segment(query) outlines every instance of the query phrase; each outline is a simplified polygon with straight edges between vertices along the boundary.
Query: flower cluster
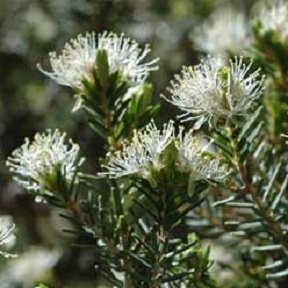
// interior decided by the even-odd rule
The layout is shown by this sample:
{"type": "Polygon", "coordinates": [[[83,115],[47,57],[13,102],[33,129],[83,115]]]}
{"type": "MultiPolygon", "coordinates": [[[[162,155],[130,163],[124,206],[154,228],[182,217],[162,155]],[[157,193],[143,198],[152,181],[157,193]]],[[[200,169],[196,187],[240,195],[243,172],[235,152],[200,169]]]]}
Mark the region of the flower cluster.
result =
{"type": "Polygon", "coordinates": [[[194,32],[193,38],[196,47],[201,50],[215,55],[221,55],[225,56],[228,52],[232,52],[236,54],[242,53],[245,48],[249,47],[250,43],[250,28],[248,24],[249,23],[245,17],[244,13],[236,11],[230,7],[222,8],[216,10],[211,16],[211,17],[195,29],[195,34],[194,32]]]}
{"type": "Polygon", "coordinates": [[[37,66],[42,72],[60,84],[74,88],[81,88],[83,79],[92,80],[93,67],[97,67],[96,58],[97,51],[101,50],[105,50],[107,54],[109,66],[109,72],[112,73],[118,71],[122,73],[123,77],[133,85],[138,85],[144,82],[148,76],[150,71],[157,70],[158,68],[157,64],[158,58],[146,63],[141,63],[150,51],[149,45],[146,45],[144,49],[141,49],[137,43],[129,38],[125,38],[123,34],[119,36],[111,32],[104,32],[96,38],[95,33],[88,33],[84,36],[80,35],[66,44],[61,55],[57,56],[56,52],[50,52],[50,64],[53,72],[49,72],[42,69],[40,65],[37,66]]]}
{"type": "Polygon", "coordinates": [[[154,122],[152,120],[146,127],[145,131],[134,131],[134,135],[131,143],[124,143],[121,151],[116,151],[114,154],[110,152],[107,154],[108,162],[102,166],[109,172],[99,173],[102,175],[108,175],[116,178],[137,173],[143,175],[144,177],[148,177],[150,173],[150,168],[152,164],[159,169],[162,166],[160,156],[170,142],[174,134],[174,128],[172,120],[167,124],[165,124],[162,132],[158,130],[154,122]]]}
{"type": "Polygon", "coordinates": [[[164,125],[163,131],[158,130],[153,120],[147,125],[143,131],[135,131],[134,136],[130,144],[124,144],[122,150],[113,153],[108,153],[106,163],[101,166],[107,171],[99,174],[102,175],[107,175],[113,178],[117,178],[129,175],[136,174],[144,178],[150,179],[151,173],[151,168],[159,170],[165,166],[166,162],[164,152],[167,146],[173,142],[177,152],[176,168],[180,171],[185,172],[190,172],[195,174],[200,178],[206,178],[221,181],[227,174],[227,167],[221,164],[219,159],[210,157],[204,155],[207,150],[207,146],[203,145],[199,139],[192,134],[192,130],[185,134],[182,127],[180,127],[180,132],[176,135],[174,126],[172,121],[164,125]]]}
{"type": "Polygon", "coordinates": [[[262,7],[261,11],[260,12],[259,19],[261,23],[262,32],[264,33],[272,31],[277,34],[282,41],[286,41],[288,36],[288,25],[287,21],[288,17],[288,3],[283,1],[278,0],[280,1],[271,1],[270,5],[262,7]]]}
{"type": "Polygon", "coordinates": [[[84,160],[82,157],[78,162],[79,145],[73,143],[71,139],[68,144],[65,143],[66,133],[62,133],[58,130],[53,131],[48,130],[45,132],[36,134],[32,142],[26,138],[24,144],[13,152],[11,156],[7,158],[7,165],[15,176],[14,179],[27,189],[30,190],[38,190],[42,187],[44,187],[49,176],[57,174],[57,169],[59,169],[66,179],[72,179],[76,170],[77,166],[80,166],[84,160]]]}
{"type": "MultiPolygon", "coordinates": [[[[1,216],[0,219],[0,246],[11,246],[13,245],[15,241],[15,237],[14,233],[15,225],[12,221],[11,217],[7,216],[1,216]]],[[[16,255],[8,253],[9,252],[0,251],[0,255],[4,256],[5,257],[15,257],[16,255]]]]}
{"type": "Polygon", "coordinates": [[[215,58],[209,57],[194,67],[183,67],[181,75],[176,75],[174,81],[171,81],[171,86],[167,90],[172,94],[168,96],[163,96],[166,100],[179,108],[184,112],[180,117],[184,120],[197,120],[194,128],[197,129],[206,121],[211,125],[217,126],[218,120],[230,121],[235,116],[248,116],[251,108],[262,92],[264,78],[260,76],[260,71],[259,69],[251,73],[249,71],[252,65],[252,59],[248,65],[244,64],[243,59],[241,58],[230,59],[229,63],[227,66],[221,58],[215,58]]]}
{"type": "Polygon", "coordinates": [[[218,157],[211,157],[210,147],[210,143],[204,145],[201,140],[193,135],[193,130],[188,131],[186,134],[183,134],[183,129],[181,129],[176,139],[175,144],[178,151],[178,162],[180,170],[186,172],[194,172],[199,178],[208,179],[212,179],[216,181],[222,181],[226,177],[229,172],[227,166],[222,164],[218,157]]]}

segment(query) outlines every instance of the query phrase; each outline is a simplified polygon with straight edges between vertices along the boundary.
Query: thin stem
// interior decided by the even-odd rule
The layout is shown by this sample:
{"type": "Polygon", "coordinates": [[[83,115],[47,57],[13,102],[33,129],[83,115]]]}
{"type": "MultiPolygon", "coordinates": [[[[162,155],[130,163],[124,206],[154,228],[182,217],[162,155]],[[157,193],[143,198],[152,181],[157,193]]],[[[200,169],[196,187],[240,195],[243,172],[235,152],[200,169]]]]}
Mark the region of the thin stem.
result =
{"type": "Polygon", "coordinates": [[[158,210],[158,216],[159,222],[157,226],[157,232],[158,252],[155,258],[155,266],[152,273],[152,279],[151,288],[161,288],[161,280],[165,273],[165,268],[161,267],[161,262],[164,257],[166,251],[165,250],[167,246],[167,241],[169,241],[170,234],[166,224],[167,202],[167,193],[169,193],[169,185],[165,179],[164,179],[163,183],[165,183],[163,186],[161,185],[158,186],[159,199],[158,210]]]}
{"type": "MultiPolygon", "coordinates": [[[[116,216],[117,214],[117,219],[121,219],[119,218],[122,217],[122,221],[125,221],[124,215],[124,211],[122,203],[121,191],[120,190],[117,181],[113,180],[111,180],[111,188],[113,190],[111,194],[112,195],[115,209],[116,216]]],[[[120,227],[120,234],[121,232],[120,238],[123,245],[124,251],[130,251],[131,248],[128,241],[129,233],[129,228],[128,231],[121,229],[120,227]]],[[[123,265],[126,269],[127,271],[131,271],[132,267],[130,260],[130,259],[127,253],[124,253],[123,258],[122,256],[123,265]]],[[[132,282],[130,278],[129,272],[125,272],[124,277],[124,288],[132,288],[132,282]]]]}
{"type": "Polygon", "coordinates": [[[115,130],[112,124],[113,121],[112,120],[111,108],[109,108],[109,95],[107,95],[107,88],[106,88],[102,91],[101,95],[102,103],[102,110],[105,116],[104,122],[105,124],[105,128],[109,131],[109,135],[106,140],[110,150],[113,151],[117,151],[115,150],[119,149],[119,144],[116,138],[115,130]]]}

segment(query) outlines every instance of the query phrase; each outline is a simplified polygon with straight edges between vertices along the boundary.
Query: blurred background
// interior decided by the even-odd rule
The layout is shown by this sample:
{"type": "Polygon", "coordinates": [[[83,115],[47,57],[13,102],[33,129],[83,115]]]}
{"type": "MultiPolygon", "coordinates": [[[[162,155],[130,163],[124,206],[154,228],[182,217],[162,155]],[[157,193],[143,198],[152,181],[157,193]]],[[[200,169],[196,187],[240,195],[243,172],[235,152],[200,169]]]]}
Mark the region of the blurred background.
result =
{"type": "Polygon", "coordinates": [[[0,215],[11,215],[17,227],[16,234],[17,239],[13,251],[20,255],[14,259],[0,258],[0,288],[31,287],[36,283],[42,282],[56,288],[65,287],[102,287],[94,268],[96,256],[91,248],[85,248],[85,239],[78,239],[61,231],[70,224],[59,216],[60,211],[45,204],[36,202],[17,183],[13,182],[4,162],[10,153],[23,142],[23,137],[31,137],[38,131],[56,127],[67,132],[82,147],[83,155],[87,158],[85,170],[92,172],[97,172],[97,159],[103,155],[103,144],[86,125],[82,112],[70,113],[74,102],[71,89],[58,85],[39,72],[35,65],[39,63],[48,68],[48,52],[52,50],[60,52],[67,41],[80,33],[88,31],[102,32],[106,30],[118,33],[124,32],[126,36],[136,39],[141,44],[150,43],[152,50],[150,58],[160,57],[160,70],[153,73],[150,80],[155,84],[155,102],[161,101],[161,108],[160,116],[163,121],[176,115],[177,111],[160,99],[173,75],[179,72],[182,65],[195,65],[204,54],[242,54],[249,48],[249,22],[258,4],[251,0],[242,1],[208,0],[45,0],[0,0],[0,7],[0,215]],[[79,248],[75,243],[82,244],[79,248]]]}

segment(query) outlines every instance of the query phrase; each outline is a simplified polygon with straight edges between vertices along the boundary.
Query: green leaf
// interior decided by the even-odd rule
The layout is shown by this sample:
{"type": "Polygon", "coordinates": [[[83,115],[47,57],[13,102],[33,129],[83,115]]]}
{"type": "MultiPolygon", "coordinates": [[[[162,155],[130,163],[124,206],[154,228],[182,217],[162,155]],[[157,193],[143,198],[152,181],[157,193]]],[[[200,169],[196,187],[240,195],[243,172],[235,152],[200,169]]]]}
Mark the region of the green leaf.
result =
{"type": "Polygon", "coordinates": [[[287,190],[286,190],[288,182],[288,175],[286,175],[286,177],[281,186],[280,190],[276,196],[271,206],[271,208],[273,211],[277,210],[279,204],[281,200],[284,195],[285,193],[286,195],[287,190]]]}
{"type": "MultiPolygon", "coordinates": [[[[116,84],[110,83],[110,85],[116,85],[112,87],[111,86],[111,90],[109,86],[109,91],[108,89],[107,94],[109,97],[109,107],[116,107],[117,100],[118,101],[123,101],[123,103],[125,102],[123,98],[125,98],[124,97],[128,91],[129,87],[130,87],[127,82],[123,81],[123,80],[118,78],[116,84]]],[[[131,101],[128,98],[127,102],[131,101]]],[[[111,79],[110,77],[109,81],[111,79]]],[[[117,108],[116,109],[117,111],[117,108]]]]}
{"type": "Polygon", "coordinates": [[[108,86],[109,76],[109,69],[108,56],[106,50],[98,50],[96,56],[96,71],[97,69],[99,79],[102,89],[107,90],[108,86]]]}
{"type": "Polygon", "coordinates": [[[141,209],[145,212],[147,213],[147,215],[151,216],[156,222],[157,224],[159,221],[157,214],[156,216],[153,210],[149,209],[149,207],[146,207],[143,203],[136,199],[133,199],[133,203],[134,201],[139,207],[141,209]]]}
{"type": "Polygon", "coordinates": [[[288,276],[288,269],[285,269],[285,270],[278,272],[274,273],[270,273],[265,276],[269,279],[278,279],[283,278],[288,276]]]}
{"type": "Polygon", "coordinates": [[[107,130],[107,129],[97,122],[89,121],[91,122],[88,122],[89,125],[95,133],[101,137],[101,138],[106,139],[107,139],[107,138],[109,134],[107,130]]]}
{"type": "Polygon", "coordinates": [[[147,249],[151,254],[152,255],[154,255],[157,251],[154,250],[153,247],[146,242],[140,239],[140,237],[138,237],[134,232],[133,236],[142,246],[143,244],[143,248],[144,246],[146,250],[147,249]]]}
{"type": "Polygon", "coordinates": [[[177,281],[183,279],[184,277],[188,277],[187,276],[192,274],[192,272],[188,271],[180,273],[176,273],[163,279],[161,282],[164,283],[169,282],[167,283],[177,281]]]}
{"type": "Polygon", "coordinates": [[[130,251],[127,251],[129,255],[141,265],[142,265],[147,268],[149,269],[153,269],[152,268],[151,264],[146,261],[145,259],[141,258],[136,254],[130,251]]]}
{"type": "Polygon", "coordinates": [[[260,106],[252,115],[249,119],[244,125],[239,134],[238,139],[238,144],[241,148],[242,145],[241,142],[246,140],[244,139],[247,138],[248,134],[249,136],[251,132],[251,129],[252,131],[254,126],[255,128],[255,122],[257,122],[259,116],[263,109],[264,109],[263,106],[260,106]]]}
{"type": "Polygon", "coordinates": [[[280,171],[280,167],[282,166],[282,163],[279,163],[276,167],[270,180],[264,192],[263,199],[263,201],[266,201],[269,194],[272,190],[273,186],[277,176],[280,171]]]}

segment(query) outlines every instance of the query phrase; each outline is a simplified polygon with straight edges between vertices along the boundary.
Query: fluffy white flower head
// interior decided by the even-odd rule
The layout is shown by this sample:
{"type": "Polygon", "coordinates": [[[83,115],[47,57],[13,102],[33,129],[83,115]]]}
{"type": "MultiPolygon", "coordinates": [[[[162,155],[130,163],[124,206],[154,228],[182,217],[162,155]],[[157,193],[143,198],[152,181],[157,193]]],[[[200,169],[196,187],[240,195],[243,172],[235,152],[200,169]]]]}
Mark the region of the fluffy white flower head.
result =
{"type": "Polygon", "coordinates": [[[210,143],[206,144],[203,143],[203,139],[193,136],[193,130],[188,131],[186,134],[183,134],[183,129],[181,129],[176,139],[175,143],[178,150],[178,157],[179,169],[186,172],[191,171],[197,177],[201,179],[205,178],[210,179],[217,181],[222,181],[229,173],[227,166],[222,164],[219,158],[215,156],[211,157],[213,153],[209,153],[210,143]],[[212,154],[209,156],[204,154],[212,154]]]}
{"type": "Polygon", "coordinates": [[[67,179],[72,179],[77,167],[76,165],[80,166],[84,160],[82,157],[78,163],[79,146],[73,143],[71,139],[70,139],[68,144],[65,143],[66,133],[62,133],[58,130],[53,131],[48,130],[45,132],[36,134],[32,142],[26,138],[24,144],[20,147],[12,152],[12,155],[7,160],[7,165],[15,176],[14,179],[27,189],[30,190],[39,190],[45,183],[47,175],[54,175],[59,167],[67,179]]]}
{"type": "Polygon", "coordinates": [[[130,144],[125,144],[122,149],[113,154],[108,153],[106,163],[102,166],[107,172],[100,173],[101,176],[107,175],[113,178],[117,178],[129,175],[136,174],[143,178],[151,179],[151,167],[158,170],[162,169],[166,165],[166,160],[163,156],[168,145],[173,141],[175,146],[177,155],[177,169],[182,172],[191,172],[199,178],[205,178],[212,179],[216,181],[220,181],[224,179],[227,174],[227,167],[221,164],[219,159],[215,157],[213,158],[204,156],[204,152],[207,150],[207,146],[203,145],[200,140],[195,137],[192,130],[184,135],[184,128],[180,127],[179,135],[175,135],[175,130],[172,120],[169,123],[164,125],[163,131],[158,130],[154,122],[149,123],[143,131],[136,131],[130,144]]]}
{"type": "Polygon", "coordinates": [[[288,36],[288,25],[287,21],[288,17],[288,3],[280,0],[278,1],[271,1],[270,5],[263,7],[262,8],[260,12],[259,19],[261,23],[263,32],[268,32],[272,31],[279,35],[279,36],[282,41],[286,41],[288,36]]]}
{"type": "Polygon", "coordinates": [[[176,75],[174,81],[171,81],[171,86],[167,89],[171,95],[167,96],[163,96],[165,100],[180,108],[184,113],[179,117],[186,121],[191,120],[196,120],[195,129],[198,129],[206,120],[211,125],[216,126],[220,119],[226,123],[235,116],[243,116],[245,117],[249,115],[249,111],[253,106],[255,102],[261,94],[264,78],[261,78],[259,69],[253,72],[249,71],[252,65],[252,59],[248,65],[243,63],[243,59],[235,57],[227,66],[220,58],[215,58],[209,57],[194,67],[183,67],[181,75],[176,75]]]}
{"type": "Polygon", "coordinates": [[[214,55],[221,55],[225,56],[228,52],[235,54],[242,54],[245,48],[249,47],[251,40],[249,36],[250,33],[249,28],[249,23],[242,12],[237,11],[231,7],[227,6],[229,7],[218,9],[205,21],[199,26],[195,30],[195,35],[193,35],[193,39],[197,48],[200,50],[207,52],[214,55]]]}
{"type": "MultiPolygon", "coordinates": [[[[13,246],[15,242],[15,238],[16,238],[14,233],[15,225],[12,221],[11,217],[9,216],[0,216],[0,247],[9,247],[13,246]]],[[[15,254],[11,254],[5,251],[5,252],[0,250],[0,255],[1,255],[5,257],[13,257],[17,256],[15,254]]]]}
{"type": "Polygon", "coordinates": [[[102,165],[103,168],[107,170],[107,172],[100,173],[100,175],[108,175],[115,178],[133,174],[140,174],[145,177],[149,177],[151,164],[152,165],[157,168],[161,168],[160,156],[172,139],[174,134],[174,127],[172,121],[164,125],[163,131],[159,131],[153,121],[147,125],[143,131],[135,131],[131,143],[125,143],[121,151],[117,151],[113,154],[108,152],[107,159],[107,164],[102,165]]]}
{"type": "Polygon", "coordinates": [[[158,58],[146,63],[141,63],[150,51],[148,44],[142,49],[140,48],[138,43],[126,37],[122,34],[119,36],[111,32],[105,32],[97,36],[93,33],[88,33],[84,36],[80,35],[65,45],[64,49],[60,55],[58,55],[54,52],[50,52],[50,63],[52,71],[50,72],[43,70],[39,64],[38,67],[42,72],[60,84],[74,88],[82,88],[82,79],[92,80],[92,72],[95,65],[97,66],[96,59],[97,50],[105,50],[107,53],[110,73],[120,71],[125,79],[131,83],[131,85],[138,85],[144,82],[151,71],[159,69],[157,67],[158,58]]]}

